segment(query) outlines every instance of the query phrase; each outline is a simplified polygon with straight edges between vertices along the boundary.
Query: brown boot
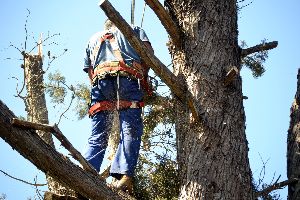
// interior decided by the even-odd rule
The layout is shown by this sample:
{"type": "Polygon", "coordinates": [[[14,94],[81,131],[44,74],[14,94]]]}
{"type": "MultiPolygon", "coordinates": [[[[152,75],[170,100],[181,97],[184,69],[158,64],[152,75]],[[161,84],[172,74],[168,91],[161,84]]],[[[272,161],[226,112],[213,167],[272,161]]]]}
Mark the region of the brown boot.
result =
{"type": "Polygon", "coordinates": [[[117,183],[115,187],[118,190],[122,190],[123,192],[127,192],[128,194],[132,194],[133,192],[133,178],[127,175],[123,175],[122,177],[117,183]]]}

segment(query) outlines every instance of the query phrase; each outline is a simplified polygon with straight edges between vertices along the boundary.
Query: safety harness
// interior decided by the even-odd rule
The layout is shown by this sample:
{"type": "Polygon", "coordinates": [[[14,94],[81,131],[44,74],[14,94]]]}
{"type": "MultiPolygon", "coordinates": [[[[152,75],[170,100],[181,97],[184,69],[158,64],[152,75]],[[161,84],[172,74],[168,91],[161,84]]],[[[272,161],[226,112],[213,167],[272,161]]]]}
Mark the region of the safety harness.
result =
{"type": "MultiPolygon", "coordinates": [[[[150,97],[153,94],[152,87],[149,86],[147,79],[144,75],[144,70],[143,66],[139,63],[134,61],[131,65],[126,64],[123,58],[117,41],[112,33],[109,32],[105,34],[100,38],[100,43],[93,52],[92,56],[96,57],[103,42],[107,40],[109,41],[113,51],[114,56],[119,60],[117,61],[109,61],[101,63],[95,66],[92,78],[93,85],[100,79],[104,78],[108,74],[113,75],[115,74],[123,76],[129,76],[134,78],[138,80],[141,85],[150,97]]],[[[130,108],[139,108],[144,107],[144,102],[134,102],[122,100],[117,99],[119,100],[115,101],[104,101],[98,102],[90,107],[89,112],[89,116],[93,116],[98,112],[106,110],[118,110],[130,108]]]]}

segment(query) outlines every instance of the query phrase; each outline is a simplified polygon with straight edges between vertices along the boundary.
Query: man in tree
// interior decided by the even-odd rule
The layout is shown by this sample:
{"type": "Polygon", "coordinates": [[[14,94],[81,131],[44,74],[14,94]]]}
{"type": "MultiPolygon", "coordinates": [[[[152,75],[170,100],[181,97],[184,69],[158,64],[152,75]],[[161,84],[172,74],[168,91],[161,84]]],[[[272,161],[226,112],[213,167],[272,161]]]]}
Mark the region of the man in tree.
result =
{"type": "MultiPolygon", "coordinates": [[[[144,93],[142,87],[145,82],[149,68],[143,66],[140,58],[124,36],[111,21],[107,20],[104,25],[104,31],[94,34],[90,39],[85,53],[84,66],[84,71],[88,73],[92,85],[91,90],[91,106],[89,110],[89,114],[92,120],[92,132],[89,137],[86,151],[84,156],[99,173],[107,145],[109,132],[112,123],[111,112],[118,109],[120,124],[120,141],[111,166],[110,175],[118,180],[115,188],[132,193],[132,180],[138,157],[143,129],[143,125],[141,116],[143,104],[143,97],[144,93]]],[[[133,27],[134,31],[144,43],[148,47],[152,50],[151,45],[144,31],[138,27],[133,27]]]]}

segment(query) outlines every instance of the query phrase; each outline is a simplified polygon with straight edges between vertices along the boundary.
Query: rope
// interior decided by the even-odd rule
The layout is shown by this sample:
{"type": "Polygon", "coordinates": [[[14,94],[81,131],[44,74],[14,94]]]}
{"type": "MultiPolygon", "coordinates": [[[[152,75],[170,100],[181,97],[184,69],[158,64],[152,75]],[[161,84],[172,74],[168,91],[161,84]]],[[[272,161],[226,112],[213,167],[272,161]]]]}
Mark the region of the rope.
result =
{"type": "Polygon", "coordinates": [[[131,9],[131,25],[134,25],[134,18],[135,4],[135,0],[132,0],[131,9]]]}
{"type": "Polygon", "coordinates": [[[146,3],[145,1],[142,15],[141,26],[142,28],[143,25],[144,17],[147,4],[146,3]]]}

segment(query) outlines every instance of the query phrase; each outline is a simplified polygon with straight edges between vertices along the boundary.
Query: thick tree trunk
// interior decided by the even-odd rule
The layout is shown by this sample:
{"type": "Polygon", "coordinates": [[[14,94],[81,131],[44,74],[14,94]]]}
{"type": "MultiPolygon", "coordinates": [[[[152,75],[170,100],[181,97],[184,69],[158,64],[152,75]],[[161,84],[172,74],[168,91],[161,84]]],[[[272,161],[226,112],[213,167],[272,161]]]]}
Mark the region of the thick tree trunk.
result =
{"type": "MultiPolygon", "coordinates": [[[[294,101],[291,108],[290,121],[290,126],[288,131],[287,144],[287,175],[288,179],[292,179],[295,178],[299,179],[300,175],[300,149],[299,151],[300,145],[300,111],[299,107],[300,103],[300,70],[299,68],[297,78],[298,80],[297,85],[297,89],[294,101]]],[[[300,200],[300,184],[299,182],[296,184],[289,185],[288,190],[288,199],[291,200],[300,200]]]]}
{"type": "MultiPolygon", "coordinates": [[[[25,73],[25,82],[27,93],[25,104],[26,108],[28,121],[38,123],[45,124],[49,124],[48,116],[48,112],[46,102],[44,88],[43,75],[44,73],[43,68],[42,55],[31,55],[25,53],[24,55],[25,63],[24,67],[25,73]]],[[[75,194],[72,190],[62,185],[57,181],[52,178],[52,177],[47,175],[47,180],[49,191],[59,195],[69,195],[74,196],[75,194]]],[[[52,138],[51,133],[42,131],[37,131],[38,135],[48,144],[53,147],[54,147],[53,139],[52,138]]]]}
{"type": "Polygon", "coordinates": [[[167,0],[171,16],[181,27],[183,34],[183,50],[178,49],[171,44],[169,48],[173,59],[174,71],[181,80],[186,83],[188,90],[192,93],[198,112],[202,114],[202,121],[196,123],[191,116],[187,105],[178,104],[178,120],[176,124],[179,169],[181,184],[179,199],[207,199],[253,200],[252,180],[248,157],[248,149],[245,131],[245,116],[243,104],[242,81],[240,76],[227,86],[223,85],[226,74],[233,66],[240,67],[240,53],[238,44],[237,9],[235,0],[220,1],[216,0],[167,0]]]}
{"type": "MultiPolygon", "coordinates": [[[[108,199],[132,199],[131,197],[123,193],[118,194],[109,189],[103,181],[97,176],[91,172],[85,171],[73,163],[68,159],[42,140],[33,130],[25,130],[15,127],[11,124],[12,120],[15,116],[0,100],[0,137],[6,141],[11,147],[19,152],[23,156],[34,164],[38,168],[55,179],[60,181],[85,197],[95,200],[108,199]]],[[[46,193],[45,197],[47,200],[52,199],[75,199],[67,197],[62,198],[56,195],[46,193]]]]}

